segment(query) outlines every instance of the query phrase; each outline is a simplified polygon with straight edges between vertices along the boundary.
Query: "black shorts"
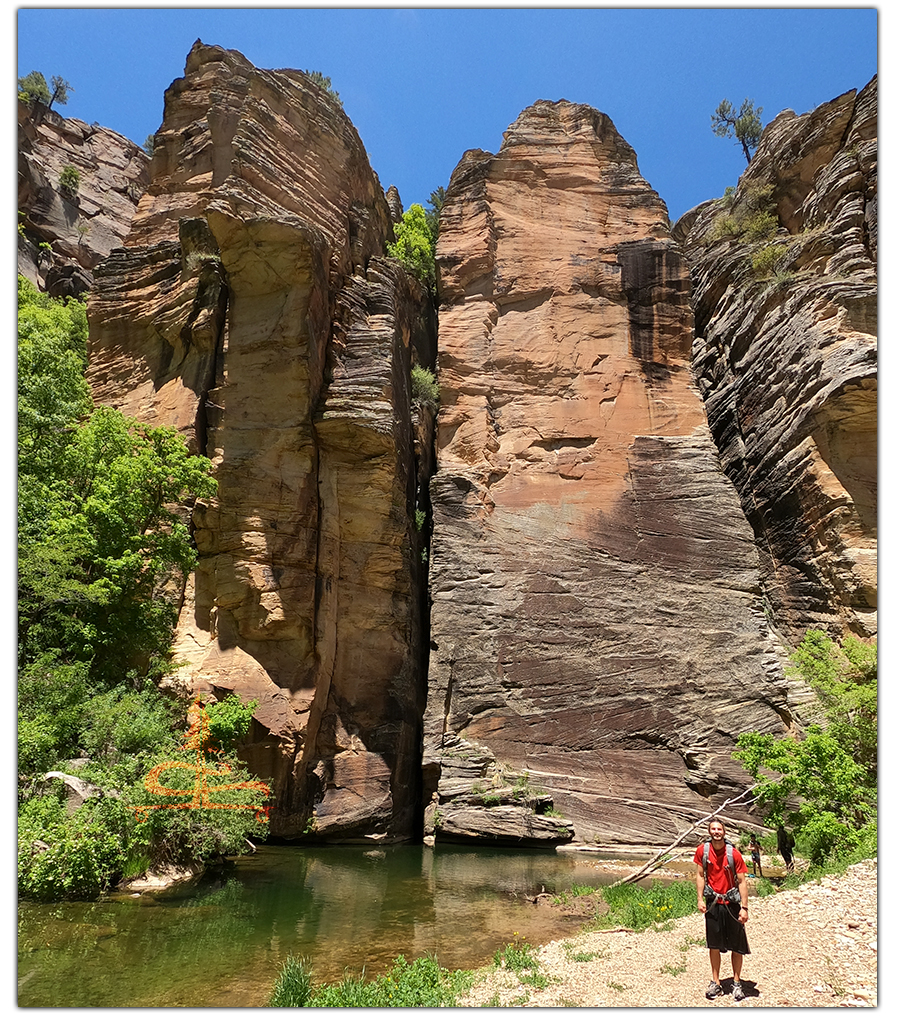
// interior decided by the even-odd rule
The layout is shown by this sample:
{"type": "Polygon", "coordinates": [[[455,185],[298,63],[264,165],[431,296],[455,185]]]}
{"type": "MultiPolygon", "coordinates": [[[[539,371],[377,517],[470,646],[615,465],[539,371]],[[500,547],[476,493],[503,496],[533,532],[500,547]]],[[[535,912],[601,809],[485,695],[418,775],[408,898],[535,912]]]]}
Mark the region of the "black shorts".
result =
{"type": "Polygon", "coordinates": [[[705,915],[707,948],[735,952],[743,955],[750,954],[745,927],[738,919],[739,905],[714,902],[707,910],[705,915]]]}

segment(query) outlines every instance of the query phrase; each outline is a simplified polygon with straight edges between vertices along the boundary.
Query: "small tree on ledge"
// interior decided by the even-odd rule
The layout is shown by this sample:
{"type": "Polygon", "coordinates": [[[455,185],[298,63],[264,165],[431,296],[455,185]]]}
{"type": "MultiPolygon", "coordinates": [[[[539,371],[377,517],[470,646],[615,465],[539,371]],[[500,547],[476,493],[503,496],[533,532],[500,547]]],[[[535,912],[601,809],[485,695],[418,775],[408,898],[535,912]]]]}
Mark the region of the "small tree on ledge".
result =
{"type": "Polygon", "coordinates": [[[713,132],[720,137],[735,137],[742,148],[748,164],[751,160],[753,152],[757,147],[761,138],[763,128],[761,120],[762,107],[754,107],[752,99],[746,98],[738,111],[726,98],[722,100],[711,119],[713,132]]]}

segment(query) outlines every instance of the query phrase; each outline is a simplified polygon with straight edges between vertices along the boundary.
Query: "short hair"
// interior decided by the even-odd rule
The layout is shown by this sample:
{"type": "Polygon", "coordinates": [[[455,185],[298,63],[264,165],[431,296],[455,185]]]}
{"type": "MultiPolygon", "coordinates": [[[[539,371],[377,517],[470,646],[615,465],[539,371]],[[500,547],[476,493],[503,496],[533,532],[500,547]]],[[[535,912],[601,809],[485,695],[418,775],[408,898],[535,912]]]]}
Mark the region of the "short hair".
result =
{"type": "Polygon", "coordinates": [[[724,822],[717,818],[712,818],[708,823],[708,834],[712,825],[717,824],[723,828],[723,832],[727,830],[724,822]]]}

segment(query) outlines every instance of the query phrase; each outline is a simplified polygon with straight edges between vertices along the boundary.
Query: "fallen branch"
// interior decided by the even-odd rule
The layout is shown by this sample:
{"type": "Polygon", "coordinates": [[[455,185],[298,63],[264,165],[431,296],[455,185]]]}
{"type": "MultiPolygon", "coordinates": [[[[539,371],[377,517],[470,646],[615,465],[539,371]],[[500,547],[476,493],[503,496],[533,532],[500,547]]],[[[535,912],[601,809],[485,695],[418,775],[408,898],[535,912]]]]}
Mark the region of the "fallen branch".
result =
{"type": "Polygon", "coordinates": [[[653,858],[630,875],[613,883],[610,887],[614,887],[625,884],[635,883],[654,870],[660,865],[662,857],[674,850],[693,832],[702,825],[707,824],[731,806],[738,805],[745,806],[754,801],[756,797],[751,795],[756,787],[754,784],[736,797],[725,801],[720,807],[693,823],[688,829],[681,833],[673,843],[656,854],[653,858]]]}

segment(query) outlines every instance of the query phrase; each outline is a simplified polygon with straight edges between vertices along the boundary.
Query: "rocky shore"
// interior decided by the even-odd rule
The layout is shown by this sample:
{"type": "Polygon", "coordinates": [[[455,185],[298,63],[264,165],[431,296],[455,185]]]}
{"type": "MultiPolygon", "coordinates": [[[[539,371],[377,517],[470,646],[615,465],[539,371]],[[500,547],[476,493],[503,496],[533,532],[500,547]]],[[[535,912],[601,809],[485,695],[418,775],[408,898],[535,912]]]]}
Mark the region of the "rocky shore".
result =
{"type": "Polygon", "coordinates": [[[516,973],[504,969],[492,970],[459,1004],[464,1007],[488,1005],[534,1007],[877,1007],[877,859],[852,865],[844,875],[826,877],[795,889],[763,897],[752,896],[748,934],[751,954],[745,959],[742,978],[746,998],[738,1004],[731,996],[731,959],[724,957],[721,976],[726,995],[710,1001],[703,996],[710,979],[708,955],[703,938],[703,922],[699,914],[677,919],[668,930],[637,932],[625,930],[591,932],[543,946],[536,952],[547,987],[524,984],[516,973]]]}

